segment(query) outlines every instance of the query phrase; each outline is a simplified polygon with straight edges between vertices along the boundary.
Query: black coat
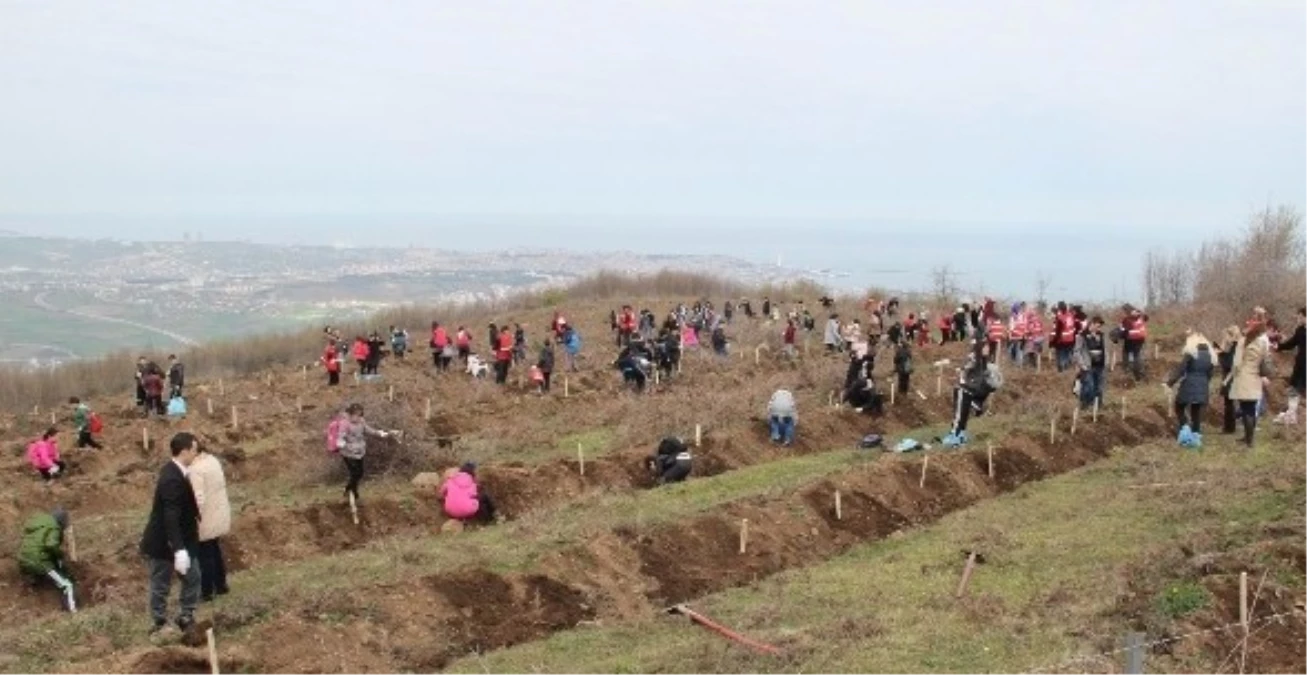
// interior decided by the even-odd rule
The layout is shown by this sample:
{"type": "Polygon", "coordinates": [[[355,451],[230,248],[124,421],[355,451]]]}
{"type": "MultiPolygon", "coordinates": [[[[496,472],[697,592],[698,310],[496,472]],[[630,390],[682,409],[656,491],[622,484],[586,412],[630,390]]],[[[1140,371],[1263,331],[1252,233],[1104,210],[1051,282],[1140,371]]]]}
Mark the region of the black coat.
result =
{"type": "Polygon", "coordinates": [[[1300,325],[1288,341],[1281,342],[1278,348],[1279,351],[1286,351],[1290,349],[1296,349],[1295,363],[1290,378],[1290,384],[1299,392],[1303,391],[1307,378],[1307,372],[1305,372],[1304,349],[1307,338],[1304,327],[1300,325]]]}
{"type": "Polygon", "coordinates": [[[182,363],[176,362],[170,368],[168,374],[169,383],[175,387],[180,387],[184,385],[184,368],[182,363]]]}
{"type": "Polygon", "coordinates": [[[192,556],[196,554],[199,542],[198,529],[200,515],[195,496],[190,483],[179,466],[173,461],[169,461],[159,472],[150,514],[140,545],[140,552],[147,557],[158,559],[171,559],[177,550],[186,549],[192,556]]]}
{"type": "Polygon", "coordinates": [[[1211,378],[1216,371],[1216,363],[1211,350],[1205,345],[1200,345],[1196,354],[1185,354],[1169,378],[1168,385],[1174,387],[1179,384],[1175,399],[1175,403],[1187,405],[1204,404],[1208,402],[1211,378]]]}

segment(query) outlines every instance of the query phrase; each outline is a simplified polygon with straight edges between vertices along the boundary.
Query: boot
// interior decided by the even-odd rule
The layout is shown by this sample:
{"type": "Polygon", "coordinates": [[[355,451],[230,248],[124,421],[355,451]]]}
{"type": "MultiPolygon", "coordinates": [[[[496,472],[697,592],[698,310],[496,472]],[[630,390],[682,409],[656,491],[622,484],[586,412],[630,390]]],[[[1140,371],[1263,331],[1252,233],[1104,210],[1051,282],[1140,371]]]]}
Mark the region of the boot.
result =
{"type": "Polygon", "coordinates": [[[1242,419],[1244,430],[1244,435],[1243,442],[1250,450],[1253,446],[1253,441],[1256,421],[1255,417],[1250,416],[1246,416],[1242,419]]]}

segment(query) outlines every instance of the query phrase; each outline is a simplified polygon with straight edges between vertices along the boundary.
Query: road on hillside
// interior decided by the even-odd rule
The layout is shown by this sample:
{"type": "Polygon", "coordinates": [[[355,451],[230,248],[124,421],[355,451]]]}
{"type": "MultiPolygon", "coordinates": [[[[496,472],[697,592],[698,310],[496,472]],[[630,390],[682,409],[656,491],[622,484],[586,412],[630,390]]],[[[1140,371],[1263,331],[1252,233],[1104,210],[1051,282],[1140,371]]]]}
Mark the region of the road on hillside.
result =
{"type": "Polygon", "coordinates": [[[98,321],[122,324],[162,335],[185,345],[193,346],[199,343],[188,337],[172,331],[125,319],[103,316],[86,312],[59,308],[49,304],[44,297],[44,293],[39,293],[33,299],[34,303],[41,309],[56,313],[63,313],[88,319],[98,321]]]}

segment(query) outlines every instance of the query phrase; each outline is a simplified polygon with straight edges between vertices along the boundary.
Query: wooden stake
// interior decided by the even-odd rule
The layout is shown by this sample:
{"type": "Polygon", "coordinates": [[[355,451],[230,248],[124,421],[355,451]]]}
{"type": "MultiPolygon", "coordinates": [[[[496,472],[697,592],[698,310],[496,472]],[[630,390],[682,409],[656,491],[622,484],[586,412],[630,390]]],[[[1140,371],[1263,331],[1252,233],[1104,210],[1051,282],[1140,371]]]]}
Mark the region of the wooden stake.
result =
{"type": "Polygon", "coordinates": [[[221,396],[225,396],[225,388],[223,379],[219,378],[218,382],[219,394],[221,396]]]}
{"type": "Polygon", "coordinates": [[[394,386],[390,385],[388,389],[388,398],[389,402],[394,403],[394,386]]]}
{"type": "Polygon", "coordinates": [[[430,421],[432,413],[432,408],[431,399],[428,397],[425,402],[424,419],[430,421]]]}
{"type": "Polygon", "coordinates": [[[1037,352],[1036,354],[1037,360],[1037,373],[1042,372],[1042,352],[1037,352]]]}
{"type": "Polygon", "coordinates": [[[927,473],[929,460],[929,455],[923,456],[923,461],[921,467],[921,473],[920,477],[919,488],[924,489],[924,485],[926,480],[927,473]]]}
{"type": "MultiPolygon", "coordinates": [[[[564,398],[569,398],[569,379],[565,375],[563,385],[564,383],[564,389],[563,394],[564,398]]],[[[679,371],[679,362],[678,364],[678,373],[679,371]]]]}
{"type": "Polygon", "coordinates": [[[891,392],[890,401],[891,405],[895,404],[896,395],[897,387],[897,379],[891,379],[890,388],[890,394],[891,392]]]}
{"type": "Polygon", "coordinates": [[[206,628],[206,637],[208,653],[208,657],[210,664],[212,675],[219,675],[220,671],[219,668],[215,636],[213,627],[206,628]]]}
{"type": "Polygon", "coordinates": [[[585,475],[585,461],[582,444],[578,442],[577,446],[577,450],[579,470],[580,475],[583,476],[585,475]]]}
{"type": "Polygon", "coordinates": [[[1160,359],[1160,344],[1154,343],[1154,360],[1160,359]]]}
{"type": "Polygon", "coordinates": [[[1249,630],[1248,601],[1248,576],[1247,572],[1241,572],[1239,585],[1240,595],[1240,602],[1239,613],[1240,625],[1246,637],[1249,630]]]}
{"type": "Polygon", "coordinates": [[[994,478],[993,447],[992,442],[988,442],[987,447],[988,474],[991,479],[994,478]]]}
{"type": "Polygon", "coordinates": [[[1102,397],[1095,397],[1093,404],[1092,421],[1096,424],[1098,416],[1101,398],[1102,397]]]}
{"type": "Polygon", "coordinates": [[[746,553],[748,536],[748,519],[746,518],[741,521],[739,540],[739,553],[742,554],[746,553]]]}
{"type": "Polygon", "coordinates": [[[702,435],[701,434],[701,425],[696,424],[695,429],[695,447],[697,448],[701,446],[702,435]]]}
{"type": "Polygon", "coordinates": [[[1075,435],[1078,422],[1079,408],[1078,406],[1073,409],[1073,417],[1070,432],[1071,435],[1075,435]]]}
{"type": "Polygon", "coordinates": [[[924,401],[928,399],[927,395],[926,395],[921,391],[918,389],[916,393],[920,399],[924,401]]]}
{"type": "Polygon", "coordinates": [[[50,415],[51,425],[56,425],[57,423],[56,413],[55,411],[51,411],[50,415]]]}
{"type": "Polygon", "coordinates": [[[942,368],[937,367],[936,394],[936,396],[942,396],[942,368]]]}
{"type": "Polygon", "coordinates": [[[233,405],[231,408],[231,424],[233,429],[237,429],[239,426],[239,417],[237,407],[233,405]]]}
{"type": "Polygon", "coordinates": [[[303,365],[302,368],[302,379],[303,381],[307,381],[307,365],[303,365]]]}
{"type": "Polygon", "coordinates": [[[206,399],[206,407],[208,416],[212,417],[214,413],[213,407],[213,403],[212,399],[206,399]]]}
{"type": "Polygon", "coordinates": [[[149,431],[148,427],[142,427],[142,446],[144,450],[149,451],[149,431]]]}
{"type": "Polygon", "coordinates": [[[965,591],[974,570],[977,558],[977,554],[973,551],[968,556],[967,562],[962,575],[959,585],[955,594],[955,598],[961,598],[965,591]]]}
{"type": "Polygon", "coordinates": [[[356,499],[352,491],[349,493],[349,504],[354,525],[359,525],[359,520],[356,499]]]}
{"type": "Polygon", "coordinates": [[[1122,420],[1125,421],[1127,417],[1127,398],[1123,396],[1122,398],[1121,415],[1122,420]]]}
{"type": "Polygon", "coordinates": [[[1057,415],[1055,412],[1050,419],[1050,445],[1055,444],[1056,440],[1056,427],[1057,415]]]}
{"type": "Polygon", "coordinates": [[[835,514],[837,520],[842,520],[842,507],[841,494],[839,490],[836,490],[834,494],[835,502],[835,514]]]}
{"type": "Polygon", "coordinates": [[[68,545],[69,559],[74,563],[78,562],[76,542],[74,531],[72,526],[70,524],[65,533],[65,537],[68,545]]]}
{"type": "Polygon", "coordinates": [[[297,396],[295,401],[297,412],[302,414],[303,410],[302,397],[297,396]]]}
{"type": "Polygon", "coordinates": [[[268,388],[272,388],[272,376],[270,372],[265,375],[265,383],[268,388]]]}

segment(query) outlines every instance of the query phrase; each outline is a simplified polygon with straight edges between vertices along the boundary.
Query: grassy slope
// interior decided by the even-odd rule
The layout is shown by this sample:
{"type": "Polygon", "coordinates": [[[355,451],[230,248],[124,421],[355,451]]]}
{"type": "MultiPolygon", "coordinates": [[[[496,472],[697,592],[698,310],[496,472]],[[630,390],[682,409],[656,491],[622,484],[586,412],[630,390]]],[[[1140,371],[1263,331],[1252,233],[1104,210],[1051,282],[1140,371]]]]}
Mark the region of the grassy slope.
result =
{"type": "MultiPolygon", "coordinates": [[[[864,545],[826,564],[782,574],[752,588],[736,589],[704,599],[695,607],[728,626],[786,648],[786,658],[758,657],[680,619],[658,618],[636,623],[563,632],[545,640],[458,661],[450,670],[469,672],[764,672],[921,672],[926,671],[1013,672],[1054,666],[1070,659],[1111,649],[1127,628],[1124,619],[1111,613],[1130,576],[1128,571],[1197,536],[1213,536],[1231,542],[1257,537],[1260,525],[1287,519],[1302,522],[1304,453],[1292,442],[1266,443],[1251,455],[1237,450],[1224,439],[1213,439],[1201,454],[1177,451],[1171,443],[1135,448],[1075,472],[1026,486],[900,538],[864,545]],[[982,549],[990,559],[974,576],[968,599],[953,601],[964,549],[982,549]],[[1206,480],[1206,485],[1131,489],[1128,485],[1206,480]]],[[[1109,670],[1120,665],[1116,659],[1077,661],[1070,670],[1109,670]]],[[[1302,569],[1280,571],[1302,591],[1302,569]]],[[[1201,669],[1203,664],[1170,664],[1177,668],[1201,669]]]]}

